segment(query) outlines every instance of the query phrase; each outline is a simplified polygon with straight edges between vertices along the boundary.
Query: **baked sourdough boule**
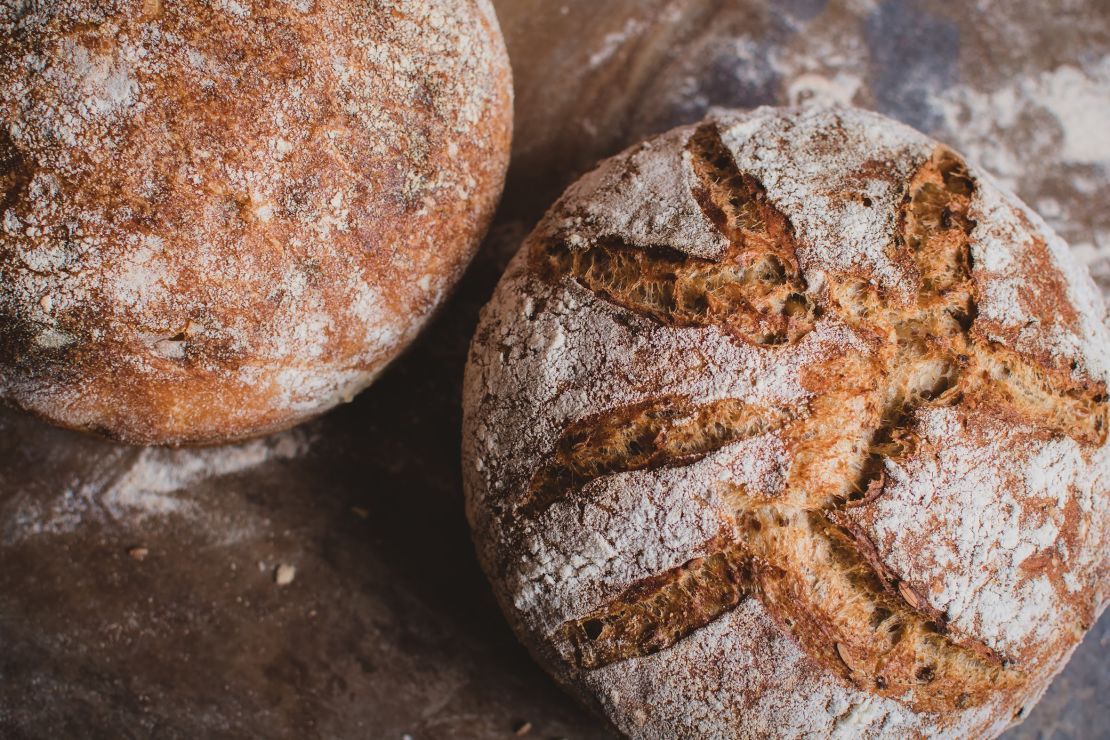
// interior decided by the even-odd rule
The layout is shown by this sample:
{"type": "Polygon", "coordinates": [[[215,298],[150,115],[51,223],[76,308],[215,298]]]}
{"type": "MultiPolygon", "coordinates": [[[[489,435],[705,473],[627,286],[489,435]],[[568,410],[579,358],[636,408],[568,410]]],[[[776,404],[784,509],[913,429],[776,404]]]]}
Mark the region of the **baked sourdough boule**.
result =
{"type": "Polygon", "coordinates": [[[493,214],[507,163],[511,125],[511,82],[504,45],[489,0],[399,0],[373,3],[336,0],[44,0],[0,6],[0,396],[59,424],[141,443],[207,443],[252,436],[294,424],[356,394],[408,343],[462,272],[493,214]]]}
{"type": "Polygon", "coordinates": [[[524,244],[487,305],[472,345],[465,382],[464,467],[468,515],[481,561],[514,628],[551,673],[628,734],[637,737],[994,735],[1026,714],[1106,604],[1110,553],[1106,385],[1110,364],[1103,305],[1091,280],[1042,220],[957,154],[901,124],[855,109],[757,109],[670,131],[610,158],[570,187],[524,244]]]}

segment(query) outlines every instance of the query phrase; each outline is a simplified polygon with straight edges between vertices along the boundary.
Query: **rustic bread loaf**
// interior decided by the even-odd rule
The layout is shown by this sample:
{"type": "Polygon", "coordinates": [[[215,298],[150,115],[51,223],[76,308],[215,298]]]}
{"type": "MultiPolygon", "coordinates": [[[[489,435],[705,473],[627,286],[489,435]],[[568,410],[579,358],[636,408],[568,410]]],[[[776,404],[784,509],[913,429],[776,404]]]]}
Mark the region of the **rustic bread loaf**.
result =
{"type": "Polygon", "coordinates": [[[511,85],[506,53],[489,0],[400,0],[383,4],[323,0],[104,0],[45,0],[0,8],[0,395],[59,424],[144,443],[205,443],[249,436],[292,425],[356,394],[407,344],[461,273],[493,213],[506,169],[511,125],[511,85]]]}
{"type": "Polygon", "coordinates": [[[1110,448],[1106,445],[1108,348],[1103,305],[1089,277],[1040,218],[952,151],[897,123],[856,109],[767,109],[729,114],[653,138],[607,160],[571,187],[525,242],[486,308],[471,348],[465,383],[464,468],[468,513],[481,561],[514,628],[550,672],[629,735],[640,737],[994,735],[1026,714],[1106,603],[1110,581],[1110,448]]]}

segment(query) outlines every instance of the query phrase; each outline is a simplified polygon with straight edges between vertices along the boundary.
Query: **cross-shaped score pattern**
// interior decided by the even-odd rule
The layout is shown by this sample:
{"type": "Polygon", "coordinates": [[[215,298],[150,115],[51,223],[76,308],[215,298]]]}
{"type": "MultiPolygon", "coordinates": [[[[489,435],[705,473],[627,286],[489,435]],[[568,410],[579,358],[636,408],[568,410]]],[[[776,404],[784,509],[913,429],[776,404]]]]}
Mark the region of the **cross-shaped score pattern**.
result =
{"type": "Polygon", "coordinates": [[[730,398],[699,406],[670,394],[570,424],[515,514],[531,521],[563,497],[580,496],[589,481],[620,472],[687,465],[728,444],[774,431],[782,436],[791,459],[784,488],[777,497],[753,496],[734,484],[725,497],[735,507],[734,530],[714,552],[638,582],[610,603],[561,627],[555,637],[572,645],[576,665],[586,670],[662,650],[735,608],[744,598],[757,597],[812,658],[862,689],[903,701],[919,711],[944,711],[980,704],[991,692],[1023,685],[1027,677],[981,644],[952,636],[942,615],[884,566],[867,538],[843,516],[843,510],[882,495],[885,461],[910,454],[915,446],[915,411],[928,406],[956,406],[1002,415],[1093,446],[1105,442],[1105,389],[1029,361],[1009,348],[972,335],[977,308],[971,262],[969,209],[976,185],[957,156],[942,147],[912,177],[898,215],[897,259],[917,278],[917,295],[910,303],[849,275],[829,275],[827,296],[819,306],[798,269],[792,225],[769,201],[759,181],[740,172],[714,124],[705,124],[691,138],[687,146],[699,184],[694,193],[706,216],[730,239],[729,251],[717,262],[689,257],[676,250],[634,248],[612,241],[574,250],[554,240],[533,251],[532,266],[551,281],[572,278],[607,301],[671,327],[717,325],[740,341],[773,348],[799,340],[829,311],[871,343],[875,351],[839,357],[807,370],[802,380],[814,393],[806,408],[758,408],[730,398]]]}

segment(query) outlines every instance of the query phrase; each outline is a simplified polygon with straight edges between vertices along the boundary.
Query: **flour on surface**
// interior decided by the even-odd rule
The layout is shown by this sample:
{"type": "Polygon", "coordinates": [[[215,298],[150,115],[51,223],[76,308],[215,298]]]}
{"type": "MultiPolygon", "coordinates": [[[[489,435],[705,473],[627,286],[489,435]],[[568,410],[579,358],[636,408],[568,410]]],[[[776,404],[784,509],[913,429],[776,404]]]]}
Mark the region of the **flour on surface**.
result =
{"type": "MultiPolygon", "coordinates": [[[[303,430],[292,430],[263,439],[220,447],[185,449],[147,448],[139,450],[120,447],[112,448],[83,475],[73,478],[58,496],[47,500],[22,493],[14,502],[16,508],[3,535],[6,544],[45,534],[60,534],[75,531],[94,522],[127,527],[152,522],[164,523],[176,517],[203,521],[208,517],[203,501],[192,494],[197,487],[212,479],[253,470],[269,462],[296,459],[309,453],[312,443],[311,435],[303,430]]],[[[226,528],[217,528],[213,535],[227,536],[226,528]]]]}

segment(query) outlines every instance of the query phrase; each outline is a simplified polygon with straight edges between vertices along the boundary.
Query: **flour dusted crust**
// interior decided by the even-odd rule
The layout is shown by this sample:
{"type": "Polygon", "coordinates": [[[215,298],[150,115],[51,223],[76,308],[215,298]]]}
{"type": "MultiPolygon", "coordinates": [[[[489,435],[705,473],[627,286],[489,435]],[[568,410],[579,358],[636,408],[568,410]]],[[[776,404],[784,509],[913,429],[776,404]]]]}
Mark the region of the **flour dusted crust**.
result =
{"type": "Polygon", "coordinates": [[[416,333],[466,265],[493,213],[507,162],[511,122],[511,73],[489,0],[433,0],[355,3],[332,0],[105,0],[6,4],[0,11],[0,395],[61,425],[104,432],[132,442],[201,443],[255,435],[296,423],[350,397],[370,382],[416,333]]]}
{"type": "Polygon", "coordinates": [[[1109,340],[1096,287],[1045,223],[973,165],[925,136],[880,116],[852,109],[810,107],[730,113],[653,138],[604,162],[569,189],[522,246],[482,315],[466,372],[463,453],[467,509],[480,559],[515,630],[553,675],[631,736],[993,736],[1026,714],[1107,602],[1110,579],[1110,452],[1105,440],[1109,340]]]}

